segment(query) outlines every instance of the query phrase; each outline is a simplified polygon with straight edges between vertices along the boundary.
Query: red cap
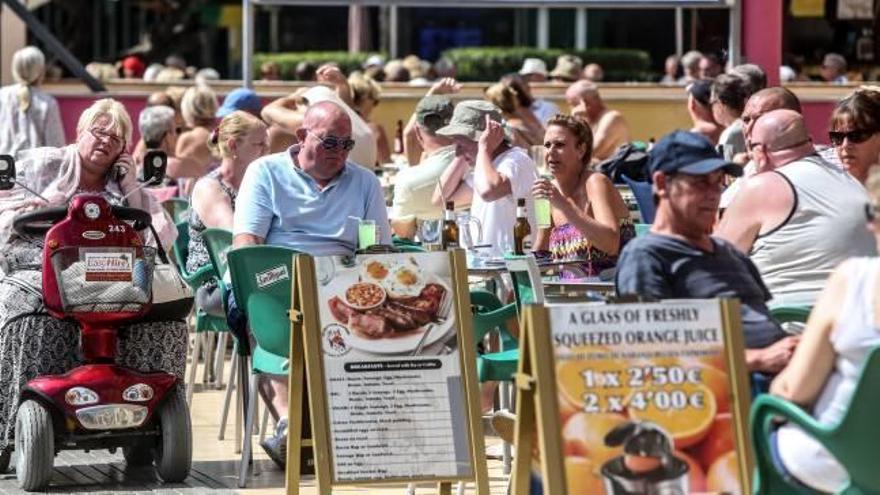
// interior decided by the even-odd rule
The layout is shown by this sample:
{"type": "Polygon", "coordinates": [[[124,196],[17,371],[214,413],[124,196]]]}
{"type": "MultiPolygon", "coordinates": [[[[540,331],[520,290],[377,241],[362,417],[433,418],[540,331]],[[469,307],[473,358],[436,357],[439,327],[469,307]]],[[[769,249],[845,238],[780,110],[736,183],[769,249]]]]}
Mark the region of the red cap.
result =
{"type": "Polygon", "coordinates": [[[123,58],[122,65],[125,70],[133,73],[137,77],[141,77],[145,70],[145,65],[140,58],[132,55],[123,58]]]}

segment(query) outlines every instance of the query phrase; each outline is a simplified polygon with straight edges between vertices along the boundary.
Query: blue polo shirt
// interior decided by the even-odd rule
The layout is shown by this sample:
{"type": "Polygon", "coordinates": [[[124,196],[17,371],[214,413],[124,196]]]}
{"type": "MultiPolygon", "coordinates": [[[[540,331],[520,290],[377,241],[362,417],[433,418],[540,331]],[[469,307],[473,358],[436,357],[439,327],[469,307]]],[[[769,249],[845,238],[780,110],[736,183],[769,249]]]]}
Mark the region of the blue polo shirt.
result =
{"type": "Polygon", "coordinates": [[[294,162],[299,147],[293,146],[286,151],[266,156],[255,161],[248,167],[238,192],[234,217],[233,234],[252,234],[265,239],[266,244],[286,246],[317,256],[326,255],[350,255],[358,248],[358,219],[373,219],[377,224],[377,239],[383,244],[391,244],[391,234],[381,185],[373,172],[348,161],[342,171],[322,190],[312,177],[303,172],[294,162]]]}

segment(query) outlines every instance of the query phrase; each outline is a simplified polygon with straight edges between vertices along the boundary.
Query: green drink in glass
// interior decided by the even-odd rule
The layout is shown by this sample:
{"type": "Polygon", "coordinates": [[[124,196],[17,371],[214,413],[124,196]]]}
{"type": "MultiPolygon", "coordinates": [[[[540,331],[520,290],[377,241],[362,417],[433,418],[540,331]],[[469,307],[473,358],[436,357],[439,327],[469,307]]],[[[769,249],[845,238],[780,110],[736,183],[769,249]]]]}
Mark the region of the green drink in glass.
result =
{"type": "MultiPolygon", "coordinates": [[[[550,228],[552,224],[552,212],[549,198],[543,197],[536,197],[534,200],[534,207],[536,223],[538,228],[550,228]]],[[[544,175],[542,174],[539,180],[552,181],[554,177],[551,175],[544,175]]]]}
{"type": "Polygon", "coordinates": [[[364,219],[359,221],[358,237],[359,245],[359,249],[363,250],[368,248],[371,246],[376,244],[376,224],[374,220],[368,220],[364,219]]]}

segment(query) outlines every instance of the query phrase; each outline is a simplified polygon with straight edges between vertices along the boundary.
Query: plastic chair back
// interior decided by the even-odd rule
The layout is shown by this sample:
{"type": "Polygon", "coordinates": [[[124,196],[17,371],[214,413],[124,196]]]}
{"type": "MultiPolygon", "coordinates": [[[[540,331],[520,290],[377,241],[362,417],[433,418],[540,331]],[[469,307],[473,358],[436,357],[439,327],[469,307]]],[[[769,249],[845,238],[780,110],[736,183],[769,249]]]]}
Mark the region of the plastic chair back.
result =
{"type": "Polygon", "coordinates": [[[187,217],[183,214],[191,208],[188,200],[181,198],[173,198],[163,201],[161,204],[169,214],[175,224],[187,220],[187,217]]]}
{"type": "Polygon", "coordinates": [[[653,189],[651,183],[645,182],[635,181],[624,175],[620,176],[630,188],[635,198],[638,205],[641,218],[641,223],[645,223],[649,224],[653,223],[655,214],[655,206],[653,202],[653,189]]]}
{"type": "Polygon", "coordinates": [[[798,406],[775,396],[763,395],[756,400],[751,411],[751,434],[756,456],[755,492],[761,494],[804,493],[787,484],[776,470],[770,458],[768,436],[774,417],[783,416],[796,424],[822,444],[841,464],[851,476],[850,485],[842,493],[862,494],[880,492],[880,471],[876,465],[875,457],[880,440],[880,430],[876,426],[876,418],[880,410],[880,347],[871,351],[862,368],[860,377],[845,415],[837,425],[823,425],[798,406]]]}
{"type": "Polygon", "coordinates": [[[520,310],[524,304],[544,304],[545,298],[541,276],[536,260],[532,255],[526,256],[507,256],[505,259],[508,272],[510,274],[513,284],[513,290],[516,301],[517,307],[520,310]]]}
{"type": "Polygon", "coordinates": [[[177,262],[178,271],[183,279],[191,288],[195,290],[209,280],[214,277],[213,267],[209,265],[202,266],[196,271],[191,273],[187,271],[186,264],[188,256],[189,239],[189,227],[188,222],[183,221],[176,224],[178,235],[174,242],[173,251],[174,257],[177,262]]]}
{"type": "Polygon", "coordinates": [[[249,325],[258,347],[274,355],[285,357],[289,357],[290,321],[287,313],[291,305],[291,285],[294,275],[293,256],[300,253],[293,249],[277,246],[249,246],[229,251],[227,259],[232,282],[232,289],[239,307],[248,318],[249,325]]]}
{"type": "Polygon", "coordinates": [[[777,305],[770,308],[771,315],[778,323],[791,322],[799,322],[806,323],[809,317],[812,307],[804,305],[777,305]]]}
{"type": "Polygon", "coordinates": [[[228,263],[228,253],[232,246],[233,237],[232,232],[224,229],[212,228],[202,231],[202,237],[209,255],[214,272],[214,275],[221,280],[227,269],[228,263]]]}

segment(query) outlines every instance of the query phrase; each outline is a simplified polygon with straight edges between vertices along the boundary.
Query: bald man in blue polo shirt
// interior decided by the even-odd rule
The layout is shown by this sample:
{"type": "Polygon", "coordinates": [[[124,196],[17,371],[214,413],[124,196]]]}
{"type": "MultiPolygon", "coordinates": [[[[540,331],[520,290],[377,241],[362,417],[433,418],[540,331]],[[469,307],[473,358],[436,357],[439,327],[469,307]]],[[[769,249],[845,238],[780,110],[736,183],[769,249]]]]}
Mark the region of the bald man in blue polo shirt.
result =
{"type": "MultiPolygon", "coordinates": [[[[322,102],[311,106],[304,117],[303,125],[296,133],[299,143],[282,152],[260,158],[249,166],[239,189],[234,215],[234,247],[262,244],[286,246],[317,256],[353,254],[358,246],[358,219],[370,219],[376,221],[378,242],[391,245],[391,232],[381,185],[372,172],[346,159],[353,146],[350,118],[344,109],[332,102],[322,102]]],[[[267,438],[260,443],[270,457],[283,469],[285,460],[288,407],[288,392],[286,376],[263,376],[261,391],[272,404],[278,423],[274,436],[267,438]]],[[[246,322],[238,310],[234,297],[230,296],[227,307],[229,325],[240,338],[244,338],[246,322]]]]}

